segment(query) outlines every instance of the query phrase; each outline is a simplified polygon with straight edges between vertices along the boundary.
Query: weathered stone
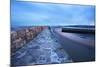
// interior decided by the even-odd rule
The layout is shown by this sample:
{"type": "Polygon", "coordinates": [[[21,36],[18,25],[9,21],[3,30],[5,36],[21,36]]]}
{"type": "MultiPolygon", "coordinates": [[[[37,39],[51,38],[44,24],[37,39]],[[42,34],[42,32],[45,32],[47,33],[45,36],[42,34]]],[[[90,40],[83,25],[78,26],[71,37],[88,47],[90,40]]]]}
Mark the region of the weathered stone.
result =
{"type": "Polygon", "coordinates": [[[41,26],[43,27],[39,26],[37,27],[32,27],[24,28],[19,30],[13,31],[11,31],[11,51],[14,52],[18,49],[22,47],[27,43],[31,41],[33,38],[37,36],[37,34],[38,34],[46,27],[41,26]]]}
{"type": "Polygon", "coordinates": [[[30,42],[26,45],[28,46],[24,46],[24,48],[22,48],[17,52],[21,54],[19,55],[20,54],[16,54],[18,57],[18,59],[15,57],[11,57],[13,58],[15,58],[17,59],[12,60],[15,61],[11,63],[14,65],[30,65],[45,64],[51,64],[51,63],[55,64],[60,63],[69,62],[71,61],[67,58],[69,58],[66,52],[65,54],[62,48],[61,49],[61,44],[59,43],[55,40],[54,39],[51,34],[49,30],[47,29],[44,30],[35,38],[30,42]]]}

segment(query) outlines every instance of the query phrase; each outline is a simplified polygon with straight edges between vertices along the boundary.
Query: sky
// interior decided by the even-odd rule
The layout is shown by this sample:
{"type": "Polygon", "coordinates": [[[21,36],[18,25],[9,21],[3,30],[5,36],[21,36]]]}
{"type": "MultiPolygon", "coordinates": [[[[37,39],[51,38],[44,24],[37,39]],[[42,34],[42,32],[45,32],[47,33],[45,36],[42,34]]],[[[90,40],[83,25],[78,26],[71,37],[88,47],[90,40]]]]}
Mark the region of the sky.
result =
{"type": "Polygon", "coordinates": [[[60,26],[71,25],[94,25],[95,23],[95,6],[91,5],[80,5],[64,4],[59,4],[49,3],[45,3],[29,2],[23,2],[15,1],[11,3],[11,26],[46,26],[44,25],[48,26],[46,25],[51,26],[55,26],[62,25],[60,26]]]}

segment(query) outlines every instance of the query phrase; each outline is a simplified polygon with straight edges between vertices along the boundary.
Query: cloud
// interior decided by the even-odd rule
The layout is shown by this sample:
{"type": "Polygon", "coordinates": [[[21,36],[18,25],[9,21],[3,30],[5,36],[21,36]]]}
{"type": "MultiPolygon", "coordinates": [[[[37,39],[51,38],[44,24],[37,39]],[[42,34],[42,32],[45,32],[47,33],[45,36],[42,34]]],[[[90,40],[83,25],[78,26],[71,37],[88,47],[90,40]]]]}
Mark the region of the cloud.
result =
{"type": "Polygon", "coordinates": [[[81,25],[80,24],[82,25],[93,24],[94,21],[95,23],[95,7],[93,6],[87,6],[73,5],[57,4],[44,3],[40,3],[24,2],[17,2],[13,4],[12,3],[11,14],[12,18],[11,16],[12,23],[11,21],[12,25],[20,25],[18,26],[23,25],[51,25],[49,26],[54,25],[68,25],[77,24],[81,25]]]}

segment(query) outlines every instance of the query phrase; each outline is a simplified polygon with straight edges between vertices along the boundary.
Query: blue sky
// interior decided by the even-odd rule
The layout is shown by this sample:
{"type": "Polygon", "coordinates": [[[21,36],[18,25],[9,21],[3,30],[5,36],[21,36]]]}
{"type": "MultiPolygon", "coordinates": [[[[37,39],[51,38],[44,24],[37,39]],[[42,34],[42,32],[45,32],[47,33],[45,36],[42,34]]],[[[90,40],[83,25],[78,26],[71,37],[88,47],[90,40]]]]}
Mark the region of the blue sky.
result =
{"type": "Polygon", "coordinates": [[[83,5],[85,6],[80,5],[76,5],[62,4],[57,4],[43,3],[27,2],[12,2],[11,7],[11,25],[14,26],[29,26],[36,25],[34,26],[38,25],[42,26],[46,25],[51,26],[66,25],[91,25],[91,24],[93,25],[95,21],[95,6],[91,6],[87,5],[89,6],[83,5]]]}

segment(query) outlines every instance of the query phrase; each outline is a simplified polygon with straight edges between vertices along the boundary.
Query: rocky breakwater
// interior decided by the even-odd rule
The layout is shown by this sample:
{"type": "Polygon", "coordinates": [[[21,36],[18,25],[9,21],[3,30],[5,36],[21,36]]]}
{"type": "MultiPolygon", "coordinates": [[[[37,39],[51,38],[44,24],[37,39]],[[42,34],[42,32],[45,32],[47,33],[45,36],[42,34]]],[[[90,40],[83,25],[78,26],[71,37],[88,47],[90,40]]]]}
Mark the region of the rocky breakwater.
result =
{"type": "Polygon", "coordinates": [[[27,27],[20,29],[11,31],[11,54],[13,54],[19,49],[25,45],[25,44],[29,42],[39,34],[42,30],[46,28],[46,27],[41,26],[37,26],[35,27],[27,27]]]}

